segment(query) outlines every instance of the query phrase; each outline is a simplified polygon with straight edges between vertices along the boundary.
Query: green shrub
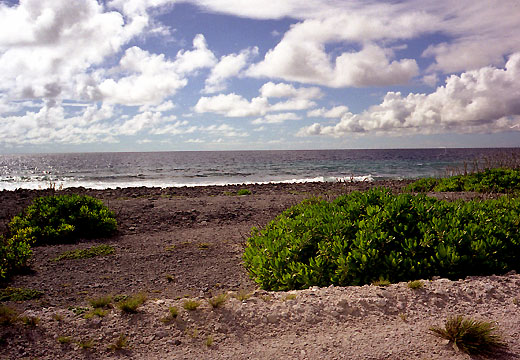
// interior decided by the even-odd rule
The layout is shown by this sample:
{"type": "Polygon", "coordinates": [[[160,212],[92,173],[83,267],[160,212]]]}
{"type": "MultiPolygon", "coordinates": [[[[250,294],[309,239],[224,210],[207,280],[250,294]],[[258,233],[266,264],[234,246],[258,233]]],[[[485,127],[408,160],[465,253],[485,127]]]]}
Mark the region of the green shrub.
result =
{"type": "Polygon", "coordinates": [[[0,233],[0,281],[8,278],[16,271],[26,266],[27,262],[32,254],[31,246],[34,242],[34,238],[31,234],[31,228],[24,228],[26,229],[21,229],[11,236],[6,239],[0,233]]]}
{"type": "Polygon", "coordinates": [[[192,311],[196,310],[201,304],[199,301],[195,300],[187,299],[183,304],[183,308],[187,310],[192,311]]]}
{"type": "Polygon", "coordinates": [[[11,236],[22,236],[28,239],[34,239],[36,245],[60,243],[76,240],[80,238],[87,238],[106,237],[115,234],[117,225],[114,215],[100,200],[88,196],[72,195],[38,197],[23,212],[13,218],[8,226],[11,236]]]}
{"type": "Polygon", "coordinates": [[[445,323],[444,328],[438,327],[431,327],[430,330],[436,335],[450,341],[455,349],[473,355],[496,356],[498,352],[506,350],[507,346],[502,339],[500,335],[496,333],[496,329],[495,325],[489,322],[473,320],[459,315],[454,317],[449,317],[445,323]]]}
{"type": "Polygon", "coordinates": [[[483,275],[517,270],[520,259],[520,200],[507,197],[487,201],[449,202],[420,195],[403,194],[393,195],[387,189],[375,189],[365,192],[357,192],[342,196],[330,203],[319,199],[307,200],[285,211],[262,230],[254,228],[246,246],[243,258],[250,275],[264,290],[287,290],[334,284],[342,286],[369,284],[384,278],[392,283],[414,279],[428,279],[435,275],[455,279],[470,275],[483,275]]]}
{"type": "Polygon", "coordinates": [[[246,195],[250,195],[253,193],[248,189],[241,189],[237,191],[237,195],[240,196],[246,195]]]}
{"type": "Polygon", "coordinates": [[[406,190],[417,192],[424,192],[435,191],[440,192],[463,191],[488,192],[493,192],[504,193],[518,191],[520,190],[520,170],[516,169],[494,168],[496,169],[488,169],[482,172],[473,173],[465,175],[459,175],[446,178],[437,179],[431,178],[421,179],[416,181],[408,186],[406,190]]]}

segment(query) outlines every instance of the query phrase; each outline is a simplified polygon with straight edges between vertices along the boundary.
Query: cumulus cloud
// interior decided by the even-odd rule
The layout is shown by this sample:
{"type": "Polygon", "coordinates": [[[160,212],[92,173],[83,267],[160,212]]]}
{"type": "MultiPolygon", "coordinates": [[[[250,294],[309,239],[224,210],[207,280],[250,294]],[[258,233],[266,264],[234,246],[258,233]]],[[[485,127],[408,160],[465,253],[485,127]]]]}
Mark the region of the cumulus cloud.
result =
{"type": "Polygon", "coordinates": [[[2,71],[0,75],[0,91],[6,92],[10,99],[45,98],[62,98],[74,96],[74,80],[77,75],[85,73],[91,66],[102,63],[106,57],[117,53],[125,43],[142,31],[146,25],[126,24],[119,12],[104,12],[104,7],[94,0],[77,1],[57,0],[22,0],[19,5],[10,7],[0,3],[0,67],[2,71]]]}
{"type": "Polygon", "coordinates": [[[173,95],[180,89],[186,86],[188,81],[185,76],[199,69],[210,67],[215,64],[215,57],[209,49],[203,36],[199,34],[195,38],[193,42],[194,49],[190,51],[179,51],[174,61],[167,60],[163,54],[156,55],[135,46],[127,49],[120,61],[119,72],[123,74],[131,74],[117,80],[111,79],[104,80],[99,86],[99,91],[103,100],[113,103],[129,105],[157,104],[167,97],[173,95]]]}
{"type": "Polygon", "coordinates": [[[250,101],[241,96],[234,93],[226,94],[221,94],[210,97],[201,97],[198,101],[194,108],[195,112],[200,113],[215,113],[229,117],[262,116],[269,112],[280,111],[301,110],[311,108],[317,104],[310,99],[323,97],[323,94],[319,88],[296,88],[292,85],[283,83],[276,84],[269,81],[260,88],[260,96],[254,98],[250,101]],[[269,98],[288,98],[288,100],[278,102],[274,104],[269,104],[269,98]]]}
{"type": "Polygon", "coordinates": [[[220,114],[229,117],[239,117],[256,116],[265,114],[268,107],[268,103],[266,98],[258,97],[254,98],[250,101],[249,101],[241,96],[234,93],[228,94],[221,94],[211,97],[201,97],[193,109],[198,113],[204,113],[208,112],[220,114]]]}
{"type": "Polygon", "coordinates": [[[243,50],[239,53],[222,56],[217,65],[215,65],[205,83],[204,93],[215,93],[226,89],[226,80],[232,77],[239,75],[242,70],[248,63],[250,59],[258,54],[258,47],[254,47],[243,50]]]}
{"type": "Polygon", "coordinates": [[[310,117],[314,117],[335,118],[341,118],[344,114],[348,113],[349,109],[347,106],[342,105],[340,106],[336,106],[330,109],[322,108],[312,110],[308,112],[307,111],[307,116],[310,117]]]}
{"type": "Polygon", "coordinates": [[[382,103],[372,107],[360,114],[345,113],[339,123],[333,126],[323,126],[317,123],[300,130],[299,135],[324,135],[339,136],[352,133],[440,133],[448,131],[461,132],[486,132],[507,131],[513,129],[520,119],[520,105],[518,101],[520,93],[520,85],[517,80],[520,73],[520,53],[516,53],[510,57],[504,68],[486,67],[476,70],[463,73],[459,76],[453,75],[447,78],[445,85],[439,87],[432,94],[410,94],[404,97],[398,92],[388,92],[384,98],[382,103]]]}
{"type": "Polygon", "coordinates": [[[302,117],[294,113],[280,113],[278,114],[269,114],[262,118],[258,118],[252,121],[252,124],[256,125],[267,124],[279,124],[284,122],[288,120],[300,120],[301,118],[302,117]]]}

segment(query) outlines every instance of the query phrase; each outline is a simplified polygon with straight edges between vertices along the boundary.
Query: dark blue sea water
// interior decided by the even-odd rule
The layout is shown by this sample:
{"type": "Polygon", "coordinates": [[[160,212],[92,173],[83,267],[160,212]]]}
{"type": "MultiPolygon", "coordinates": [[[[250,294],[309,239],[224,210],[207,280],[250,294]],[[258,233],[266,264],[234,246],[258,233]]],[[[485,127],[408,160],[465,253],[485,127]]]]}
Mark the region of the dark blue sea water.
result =
{"type": "Polygon", "coordinates": [[[215,185],[253,183],[327,181],[348,180],[360,181],[365,180],[417,178],[431,176],[444,176],[449,168],[463,168],[464,163],[469,164],[470,170],[475,159],[500,158],[520,155],[520,149],[452,149],[441,148],[435,149],[355,150],[251,151],[199,152],[96,153],[0,155],[0,189],[13,190],[19,188],[37,189],[51,186],[74,187],[82,186],[96,189],[139,186],[153,186],[157,187],[215,185]]]}

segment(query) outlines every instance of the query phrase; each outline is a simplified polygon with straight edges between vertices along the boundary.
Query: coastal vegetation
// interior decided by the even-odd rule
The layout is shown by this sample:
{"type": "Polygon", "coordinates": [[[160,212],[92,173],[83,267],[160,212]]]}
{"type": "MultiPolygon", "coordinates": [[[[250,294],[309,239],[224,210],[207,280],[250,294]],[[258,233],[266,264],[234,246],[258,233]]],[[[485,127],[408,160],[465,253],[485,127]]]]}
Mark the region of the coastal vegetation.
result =
{"type": "Polygon", "coordinates": [[[117,225],[114,214],[99,200],[89,196],[73,195],[56,195],[36,198],[25,210],[12,218],[8,225],[6,235],[0,235],[0,280],[6,280],[15,271],[24,267],[32,254],[31,246],[70,242],[74,242],[81,238],[107,237],[116,233],[117,225]]]}
{"type": "Polygon", "coordinates": [[[420,179],[414,182],[407,187],[407,191],[420,192],[459,192],[466,191],[486,193],[488,192],[501,193],[510,193],[520,191],[520,169],[497,168],[493,168],[479,172],[462,175],[458,175],[445,178],[428,178],[420,179]]]}
{"type": "Polygon", "coordinates": [[[263,229],[254,228],[247,242],[243,258],[250,277],[265,290],[282,290],[303,289],[311,286],[348,285],[361,285],[381,281],[395,282],[429,278],[438,276],[456,279],[470,275],[502,274],[511,270],[517,270],[520,259],[520,200],[507,196],[491,200],[454,201],[450,202],[425,196],[406,193],[395,195],[388,189],[378,188],[363,192],[356,192],[341,196],[330,202],[317,198],[307,200],[285,211],[263,229]]]}
{"type": "Polygon", "coordinates": [[[479,355],[486,356],[495,355],[499,352],[506,350],[507,346],[500,335],[497,332],[496,326],[492,322],[480,321],[458,315],[450,317],[446,320],[444,327],[431,327],[430,330],[436,335],[449,341],[455,349],[473,355],[479,355]]]}

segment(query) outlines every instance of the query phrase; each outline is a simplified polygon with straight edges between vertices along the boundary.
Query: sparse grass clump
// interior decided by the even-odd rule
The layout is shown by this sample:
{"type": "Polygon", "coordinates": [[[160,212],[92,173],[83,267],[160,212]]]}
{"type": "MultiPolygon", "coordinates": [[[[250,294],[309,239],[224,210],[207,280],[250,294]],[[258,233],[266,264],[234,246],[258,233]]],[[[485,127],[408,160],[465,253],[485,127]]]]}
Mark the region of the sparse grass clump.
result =
{"type": "Polygon", "coordinates": [[[105,295],[107,296],[102,296],[97,298],[89,299],[89,304],[94,308],[107,308],[111,306],[111,304],[113,297],[112,295],[105,295]]]}
{"type": "Polygon", "coordinates": [[[77,343],[79,347],[83,350],[89,350],[93,349],[94,345],[95,345],[94,340],[90,339],[86,339],[84,340],[79,340],[77,343]]]}
{"type": "Polygon", "coordinates": [[[24,316],[20,318],[20,319],[24,325],[31,327],[35,327],[39,324],[40,320],[40,318],[35,316],[24,316]]]}
{"type": "Polygon", "coordinates": [[[283,300],[286,301],[294,300],[298,297],[297,296],[296,294],[287,294],[284,298],[283,300]]]}
{"type": "Polygon", "coordinates": [[[57,341],[61,344],[69,344],[73,342],[73,338],[69,336],[61,336],[57,338],[57,341]]]}
{"type": "Polygon", "coordinates": [[[490,356],[499,352],[503,351],[507,348],[507,344],[503,341],[501,336],[497,332],[496,326],[490,322],[480,321],[460,316],[449,317],[445,323],[444,327],[431,327],[430,330],[436,335],[450,341],[453,345],[454,349],[464,352],[471,355],[477,355],[490,356]]]}
{"type": "Polygon", "coordinates": [[[190,299],[186,299],[183,304],[183,308],[189,311],[193,311],[197,309],[201,304],[199,301],[190,299]]]}
{"type": "Polygon", "coordinates": [[[389,280],[385,279],[380,279],[375,281],[374,282],[373,280],[372,285],[377,286],[383,287],[388,286],[392,283],[389,280]]]}
{"type": "Polygon", "coordinates": [[[18,320],[18,316],[17,312],[13,309],[9,307],[4,305],[0,305],[0,324],[1,326],[5,326],[14,325],[18,320]]]}
{"type": "Polygon", "coordinates": [[[212,335],[208,335],[205,341],[205,344],[207,347],[211,347],[213,345],[214,341],[214,337],[212,335]]]}
{"type": "Polygon", "coordinates": [[[124,349],[128,347],[128,338],[126,335],[122,334],[120,334],[120,335],[116,341],[108,347],[110,350],[115,351],[119,351],[124,349]]]}
{"type": "Polygon", "coordinates": [[[227,299],[227,295],[223,293],[208,299],[208,303],[213,307],[211,308],[218,308],[222,306],[225,302],[227,299]]]}
{"type": "Polygon", "coordinates": [[[245,301],[249,299],[252,295],[251,293],[244,289],[239,289],[234,295],[235,298],[240,301],[245,301]]]}
{"type": "Polygon", "coordinates": [[[103,244],[101,245],[95,246],[85,249],[80,249],[68,251],[65,252],[52,260],[54,261],[69,260],[91,258],[101,256],[106,256],[114,253],[115,249],[109,245],[103,244]]]}
{"type": "Polygon", "coordinates": [[[178,308],[174,306],[170,306],[168,310],[169,310],[169,315],[161,319],[162,322],[166,324],[171,322],[175,320],[178,317],[179,313],[178,308]]]}
{"type": "Polygon", "coordinates": [[[210,248],[210,244],[208,243],[201,243],[197,244],[197,247],[202,250],[206,250],[210,248]]]}
{"type": "Polygon", "coordinates": [[[424,283],[420,280],[415,280],[407,283],[407,287],[414,290],[423,288],[424,287],[424,283]]]}
{"type": "Polygon", "coordinates": [[[99,308],[94,308],[94,309],[86,313],[84,316],[85,319],[90,319],[94,317],[94,316],[101,317],[105,317],[108,313],[108,311],[103,309],[104,308],[97,307],[99,308]]]}
{"type": "Polygon", "coordinates": [[[25,301],[42,298],[43,292],[37,290],[31,289],[19,288],[7,287],[7,288],[0,290],[0,301],[25,301]]]}
{"type": "Polygon", "coordinates": [[[146,295],[145,295],[141,293],[136,295],[127,298],[127,299],[120,301],[117,305],[120,310],[125,313],[135,313],[137,312],[137,308],[143,304],[146,300],[146,295]]]}

